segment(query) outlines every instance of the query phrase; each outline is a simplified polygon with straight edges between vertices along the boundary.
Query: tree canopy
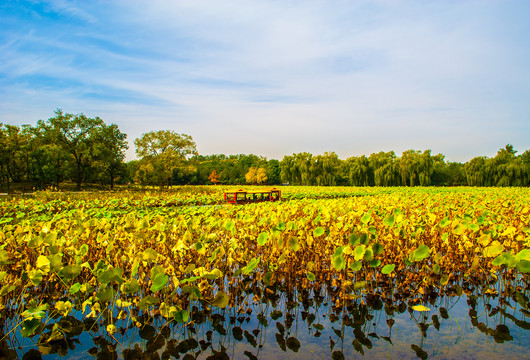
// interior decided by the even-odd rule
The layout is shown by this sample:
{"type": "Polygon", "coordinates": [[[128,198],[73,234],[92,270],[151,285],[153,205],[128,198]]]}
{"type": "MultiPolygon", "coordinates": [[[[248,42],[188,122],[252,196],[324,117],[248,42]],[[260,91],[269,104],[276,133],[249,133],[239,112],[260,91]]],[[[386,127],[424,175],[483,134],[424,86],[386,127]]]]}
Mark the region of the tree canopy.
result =
{"type": "Polygon", "coordinates": [[[464,164],[456,162],[446,162],[443,154],[432,155],[430,150],[406,150],[399,157],[392,151],[375,153],[341,159],[333,151],[318,155],[305,152],[284,156],[282,161],[252,154],[224,155],[199,155],[192,136],[169,130],[151,131],[134,140],[138,159],[125,163],[125,152],[127,148],[127,135],[121,132],[116,124],[107,124],[99,117],[90,118],[83,114],[70,114],[58,109],[52,118],[45,121],[39,120],[35,126],[28,125],[18,126],[0,123],[0,184],[9,191],[11,184],[17,184],[23,188],[41,188],[67,181],[73,182],[79,190],[84,183],[98,183],[113,187],[115,183],[131,183],[165,186],[183,184],[281,184],[327,186],[494,186],[530,186],[530,149],[520,154],[509,144],[499,150],[494,157],[477,156],[464,164]]]}

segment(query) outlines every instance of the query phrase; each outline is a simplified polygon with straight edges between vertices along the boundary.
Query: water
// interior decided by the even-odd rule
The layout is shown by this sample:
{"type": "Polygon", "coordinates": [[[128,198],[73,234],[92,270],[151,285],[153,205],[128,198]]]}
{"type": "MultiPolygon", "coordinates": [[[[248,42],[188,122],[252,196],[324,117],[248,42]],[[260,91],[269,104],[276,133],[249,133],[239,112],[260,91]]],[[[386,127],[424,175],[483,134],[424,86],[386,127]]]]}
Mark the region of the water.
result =
{"type": "Polygon", "coordinates": [[[187,324],[169,322],[154,312],[127,311],[122,319],[118,321],[119,309],[114,310],[112,319],[108,312],[95,319],[86,319],[78,312],[47,319],[47,325],[31,338],[22,337],[15,318],[10,320],[2,316],[4,333],[8,333],[0,344],[0,359],[54,359],[58,358],[79,359],[256,359],[355,359],[359,358],[380,359],[527,359],[530,348],[530,332],[529,291],[525,284],[513,286],[509,296],[501,297],[497,293],[485,294],[483,290],[458,286],[441,297],[434,293],[405,301],[384,299],[380,296],[360,293],[351,295],[349,300],[339,304],[333,288],[325,288],[287,292],[283,290],[264,292],[260,300],[251,292],[242,293],[238,305],[231,308],[202,308],[198,301],[191,303],[191,321],[187,324]],[[106,329],[110,319],[119,330],[111,336],[106,329]],[[422,312],[413,310],[413,306],[420,304],[430,309],[422,312]]]}

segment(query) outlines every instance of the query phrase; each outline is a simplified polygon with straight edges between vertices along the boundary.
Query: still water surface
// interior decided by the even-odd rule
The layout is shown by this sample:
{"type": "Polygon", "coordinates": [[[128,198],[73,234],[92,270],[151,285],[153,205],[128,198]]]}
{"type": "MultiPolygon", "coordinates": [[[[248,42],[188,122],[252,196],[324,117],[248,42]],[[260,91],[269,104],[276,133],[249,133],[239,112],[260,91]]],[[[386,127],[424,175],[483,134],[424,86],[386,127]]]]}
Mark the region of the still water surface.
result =
{"type": "Polygon", "coordinates": [[[251,295],[239,308],[205,309],[193,308],[190,324],[170,323],[152,314],[139,313],[122,320],[113,320],[118,330],[113,336],[105,330],[109,320],[100,319],[79,321],[80,314],[73,313],[62,318],[48,319],[46,328],[32,338],[24,338],[15,330],[6,336],[0,345],[0,358],[7,359],[201,359],[391,359],[526,359],[530,351],[530,321],[528,287],[519,286],[517,291],[501,299],[498,294],[487,295],[458,289],[453,296],[426,296],[423,304],[429,311],[416,311],[411,308],[419,302],[392,302],[366,294],[339,306],[334,305],[334,298],[323,290],[276,294],[273,301],[253,302],[251,295]],[[60,325],[62,339],[50,340],[55,322],[60,325]]]}

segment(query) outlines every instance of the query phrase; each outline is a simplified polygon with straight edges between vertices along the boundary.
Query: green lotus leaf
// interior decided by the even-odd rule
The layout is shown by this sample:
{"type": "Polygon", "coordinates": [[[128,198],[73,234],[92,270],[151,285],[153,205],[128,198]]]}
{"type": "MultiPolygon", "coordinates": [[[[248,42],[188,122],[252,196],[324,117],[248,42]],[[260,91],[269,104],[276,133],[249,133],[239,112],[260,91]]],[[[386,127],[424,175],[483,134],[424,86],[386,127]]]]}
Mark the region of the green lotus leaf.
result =
{"type": "Polygon", "coordinates": [[[324,228],[322,227],[318,227],[313,230],[313,235],[314,237],[318,237],[324,234],[325,232],[324,228]]]}
{"type": "Polygon", "coordinates": [[[9,261],[9,256],[8,252],[2,249],[1,251],[0,249],[0,265],[6,265],[11,263],[11,261],[9,261]]]}
{"type": "Polygon", "coordinates": [[[224,224],[224,228],[228,231],[232,232],[233,234],[235,231],[235,227],[234,222],[230,221],[224,224]]]}
{"type": "Polygon", "coordinates": [[[511,268],[515,267],[518,262],[519,262],[512,253],[508,252],[504,252],[496,257],[492,262],[492,265],[498,266],[502,266],[504,265],[510,268],[511,268]]]}
{"type": "Polygon", "coordinates": [[[158,266],[155,266],[151,269],[150,274],[151,279],[154,279],[156,276],[157,275],[161,273],[163,274],[165,273],[163,268],[161,266],[157,265],[158,266]]]}
{"type": "Polygon", "coordinates": [[[179,323],[186,323],[188,320],[189,316],[188,312],[184,310],[181,310],[174,313],[174,319],[179,323]]]}
{"type": "Polygon", "coordinates": [[[123,272],[124,271],[120,268],[113,268],[111,267],[106,270],[101,272],[98,277],[97,279],[99,283],[103,284],[107,284],[113,282],[117,282],[115,283],[121,284],[124,282],[123,278],[121,276],[123,272]]]}
{"type": "Polygon", "coordinates": [[[395,268],[395,264],[388,264],[384,266],[383,267],[381,270],[382,273],[386,275],[387,275],[393,272],[395,268]]]}
{"type": "Polygon", "coordinates": [[[306,275],[307,279],[310,281],[314,281],[316,280],[316,276],[311,272],[307,272],[306,275]]]}
{"type": "Polygon", "coordinates": [[[332,259],[332,264],[333,268],[337,271],[340,271],[344,269],[346,265],[346,262],[343,256],[341,255],[337,256],[333,256],[332,259]]]}
{"type": "Polygon", "coordinates": [[[439,275],[441,269],[439,264],[434,264],[433,268],[433,272],[437,275],[439,275]]]}
{"type": "Polygon", "coordinates": [[[197,300],[202,298],[202,294],[200,290],[197,286],[193,285],[187,285],[182,288],[182,292],[185,293],[189,294],[191,300],[197,300]]]}
{"type": "Polygon", "coordinates": [[[337,247],[334,253],[334,256],[341,256],[343,254],[345,246],[340,246],[338,247],[337,247]]]}
{"type": "Polygon", "coordinates": [[[153,278],[152,282],[151,291],[156,292],[163,288],[167,283],[169,281],[169,277],[165,274],[163,273],[159,273],[153,278]]]}
{"type": "Polygon", "coordinates": [[[159,299],[152,296],[147,296],[143,298],[142,299],[138,304],[138,308],[141,310],[146,310],[151,306],[158,304],[160,301],[159,299]]]}
{"type": "Polygon", "coordinates": [[[518,260],[526,260],[530,261],[530,249],[524,249],[515,255],[515,258],[518,260]]]}
{"type": "Polygon", "coordinates": [[[430,253],[430,249],[427,245],[423,244],[422,245],[415,249],[412,254],[412,259],[416,262],[422,261],[423,260],[429,257],[430,253]]]}
{"type": "Polygon", "coordinates": [[[50,269],[54,271],[58,272],[63,268],[62,259],[63,255],[59,253],[56,254],[50,255],[49,254],[48,258],[50,262],[50,269]]]}
{"type": "Polygon", "coordinates": [[[101,289],[96,293],[96,298],[99,300],[107,302],[112,300],[116,295],[116,291],[111,287],[105,287],[107,288],[101,289]]]}
{"type": "Polygon", "coordinates": [[[13,284],[5,284],[0,290],[0,296],[3,296],[17,289],[17,285],[13,284]]]}
{"type": "Polygon", "coordinates": [[[120,288],[123,293],[128,294],[132,294],[136,293],[139,289],[139,285],[138,281],[134,278],[130,281],[122,284],[120,288]]]}
{"type": "Polygon", "coordinates": [[[81,284],[78,282],[77,282],[71,286],[70,287],[68,290],[68,291],[70,294],[74,294],[78,292],[81,288],[81,284]]]}
{"type": "Polygon", "coordinates": [[[379,266],[380,266],[381,262],[382,261],[378,259],[374,259],[370,261],[368,265],[369,265],[369,267],[375,268],[379,266]]]}
{"type": "Polygon", "coordinates": [[[46,309],[47,311],[48,305],[46,304],[37,304],[36,300],[31,299],[28,303],[27,309],[22,313],[22,316],[26,319],[32,319],[34,318],[41,319],[45,317],[46,309]]]}
{"type": "Polygon", "coordinates": [[[359,290],[364,289],[367,285],[366,281],[359,281],[354,284],[354,290],[359,290]]]}
{"type": "Polygon", "coordinates": [[[496,257],[502,253],[505,249],[505,248],[499,241],[495,240],[488,246],[483,250],[483,255],[486,257],[496,257]]]}
{"type": "Polygon", "coordinates": [[[296,252],[297,251],[300,249],[300,246],[297,238],[295,237],[290,237],[288,241],[288,248],[292,251],[296,252]]]}
{"type": "Polygon", "coordinates": [[[384,218],[386,219],[383,220],[383,224],[388,227],[392,227],[393,226],[395,222],[395,218],[394,215],[390,215],[384,218]]]}
{"type": "Polygon", "coordinates": [[[34,335],[37,329],[42,323],[43,322],[39,319],[41,318],[29,318],[31,319],[27,319],[22,322],[20,334],[24,337],[30,337],[34,335]]]}
{"type": "Polygon", "coordinates": [[[383,245],[379,243],[376,243],[372,245],[372,249],[374,256],[376,256],[380,254],[384,251],[384,247],[383,245]]]}
{"type": "Polygon", "coordinates": [[[38,286],[43,280],[43,275],[41,270],[37,269],[33,269],[28,272],[28,277],[33,284],[33,285],[38,286]]]}
{"type": "Polygon", "coordinates": [[[355,272],[360,270],[362,267],[362,262],[360,261],[352,261],[354,262],[350,263],[350,269],[355,272]]]}
{"type": "Polygon", "coordinates": [[[367,245],[369,240],[368,235],[369,234],[364,233],[362,235],[361,233],[360,240],[360,244],[365,245],[367,245]]]}
{"type": "Polygon", "coordinates": [[[364,224],[368,224],[372,218],[370,214],[371,213],[365,213],[361,218],[361,222],[364,224]]]}
{"type": "Polygon", "coordinates": [[[366,247],[365,250],[363,260],[369,262],[373,260],[374,255],[373,251],[371,247],[366,247]]]}
{"type": "Polygon", "coordinates": [[[360,242],[360,238],[359,236],[355,234],[351,234],[349,238],[349,242],[352,247],[353,247],[359,244],[360,242]]]}
{"type": "Polygon", "coordinates": [[[354,250],[354,259],[358,261],[363,259],[365,255],[366,250],[366,246],[364,245],[357,245],[354,250]]]}
{"type": "Polygon", "coordinates": [[[267,243],[268,237],[268,232],[261,232],[257,239],[257,242],[259,246],[263,246],[267,243]]]}
{"type": "Polygon", "coordinates": [[[530,261],[526,260],[520,260],[517,264],[516,266],[519,271],[523,273],[527,273],[530,272],[530,261]]]}
{"type": "Polygon", "coordinates": [[[70,280],[75,278],[81,274],[82,269],[80,265],[68,265],[64,267],[59,271],[59,274],[63,279],[70,280]]]}
{"type": "Polygon", "coordinates": [[[246,267],[242,269],[242,273],[245,275],[247,275],[249,274],[256,268],[260,261],[260,260],[259,256],[258,258],[254,258],[248,263],[246,267]]]}

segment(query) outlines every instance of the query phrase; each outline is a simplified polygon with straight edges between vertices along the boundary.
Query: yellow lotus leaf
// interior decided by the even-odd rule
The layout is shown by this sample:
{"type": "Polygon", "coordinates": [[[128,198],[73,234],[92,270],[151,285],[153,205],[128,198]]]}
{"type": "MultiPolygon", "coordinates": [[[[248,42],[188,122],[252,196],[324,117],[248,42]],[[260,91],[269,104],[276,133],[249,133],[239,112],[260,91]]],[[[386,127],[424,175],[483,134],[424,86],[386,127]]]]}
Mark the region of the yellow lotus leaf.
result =
{"type": "Polygon", "coordinates": [[[344,246],[343,253],[345,255],[349,255],[353,253],[353,251],[350,246],[346,246],[345,248],[344,246]]]}
{"type": "Polygon", "coordinates": [[[41,255],[37,258],[37,262],[36,264],[37,268],[38,268],[45,273],[48,273],[50,270],[50,261],[47,256],[41,255]]]}
{"type": "Polygon", "coordinates": [[[517,229],[515,227],[511,226],[510,226],[506,228],[501,235],[502,236],[506,236],[515,234],[515,233],[517,229]]]}
{"type": "Polygon", "coordinates": [[[485,247],[486,246],[491,242],[491,235],[489,234],[484,234],[480,236],[477,241],[478,241],[479,244],[485,247]]]}
{"type": "Polygon", "coordinates": [[[505,248],[499,241],[495,240],[490,245],[485,248],[483,254],[487,257],[495,257],[502,253],[505,249],[505,248]]]}
{"type": "Polygon", "coordinates": [[[62,301],[57,301],[55,305],[55,309],[61,314],[64,316],[68,315],[70,312],[72,308],[72,303],[69,301],[64,302],[62,301]]]}
{"type": "Polygon", "coordinates": [[[117,329],[115,325],[111,324],[110,324],[108,325],[107,325],[106,329],[109,334],[112,335],[117,332],[117,329]]]}

